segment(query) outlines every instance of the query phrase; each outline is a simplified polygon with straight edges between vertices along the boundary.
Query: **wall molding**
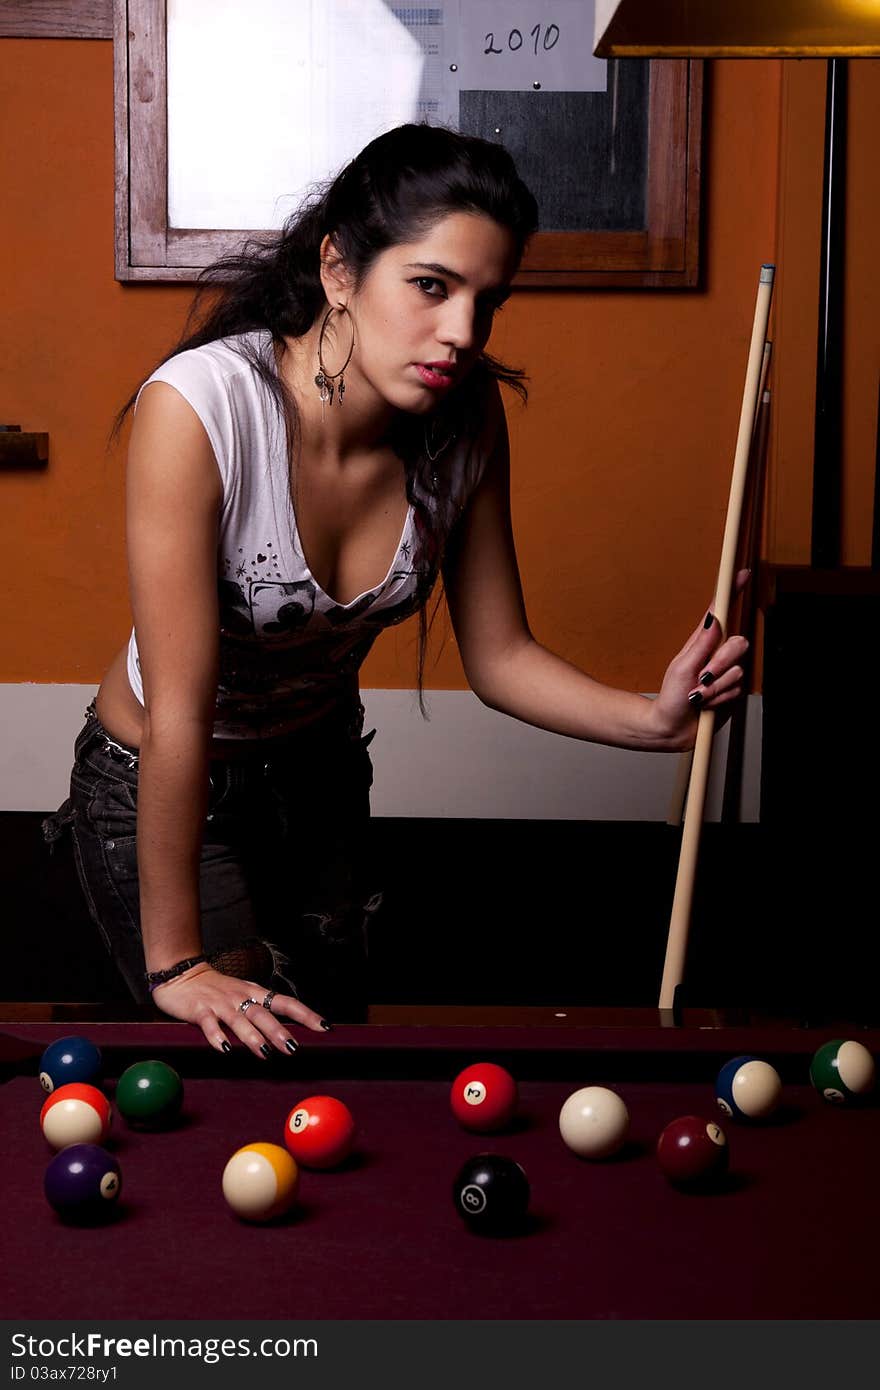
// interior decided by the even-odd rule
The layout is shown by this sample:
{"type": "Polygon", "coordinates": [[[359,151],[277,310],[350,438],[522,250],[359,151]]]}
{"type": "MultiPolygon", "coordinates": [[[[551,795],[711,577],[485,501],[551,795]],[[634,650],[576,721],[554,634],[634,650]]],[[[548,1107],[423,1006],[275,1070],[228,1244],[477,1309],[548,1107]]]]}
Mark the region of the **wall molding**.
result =
{"type": "MultiPolygon", "coordinates": [[[[419,712],[417,692],[410,690],[364,690],[367,726],[378,730],[370,749],[374,762],[373,814],[380,817],[633,821],[666,821],[679,763],[678,755],[640,753],[592,744],[535,729],[485,707],[470,691],[427,691],[428,721],[419,712]]],[[[0,811],[49,811],[66,797],[73,744],[96,686],[71,684],[0,684],[0,811]]],[[[752,694],[748,703],[741,821],[759,820],[762,697],[752,694]]],[[[706,808],[707,820],[720,820],[728,728],[716,737],[706,808]]]]}

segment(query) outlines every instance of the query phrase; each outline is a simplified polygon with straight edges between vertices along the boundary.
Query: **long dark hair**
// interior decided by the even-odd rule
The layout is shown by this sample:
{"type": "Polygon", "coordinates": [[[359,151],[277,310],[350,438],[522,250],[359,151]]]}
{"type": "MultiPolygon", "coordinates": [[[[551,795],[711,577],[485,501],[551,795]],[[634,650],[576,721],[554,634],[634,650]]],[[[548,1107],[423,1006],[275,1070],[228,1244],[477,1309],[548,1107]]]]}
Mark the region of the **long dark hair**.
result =
{"type": "MultiPolygon", "coordinates": [[[[517,173],[512,157],[501,145],[428,124],[404,124],[374,139],[329,183],[314,190],[275,238],[253,238],[202,271],[180,342],[162,360],[216,340],[264,330],[263,346],[243,338],[236,346],[265,383],[286,423],[292,477],[299,433],[297,408],[278,371],[275,352],[283,352],[285,338],[299,338],[311,329],[327,303],[320,277],[320,246],[328,234],[358,289],[380,252],[422,236],[440,218],[453,212],[483,213],[512,233],[518,261],[537,224],[537,204],[517,173]]],[[[418,689],[424,715],[423,680],[428,637],[441,597],[428,621],[425,607],[458,514],[435,449],[429,449],[422,417],[401,416],[392,441],[405,469],[407,495],[422,539],[416,560],[419,616],[418,689]]],[[[525,398],[524,372],[482,353],[473,368],[431,417],[431,433],[440,443],[476,432],[489,378],[497,379],[525,398]]],[[[135,392],[117,416],[116,433],[137,396],[135,392]]]]}

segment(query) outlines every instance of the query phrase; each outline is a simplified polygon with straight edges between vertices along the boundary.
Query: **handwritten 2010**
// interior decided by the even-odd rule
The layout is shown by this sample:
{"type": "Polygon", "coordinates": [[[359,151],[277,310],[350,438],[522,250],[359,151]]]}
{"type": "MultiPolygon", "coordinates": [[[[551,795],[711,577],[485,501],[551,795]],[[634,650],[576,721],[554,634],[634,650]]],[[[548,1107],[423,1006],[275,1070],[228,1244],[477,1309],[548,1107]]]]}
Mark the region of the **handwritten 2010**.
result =
{"type": "MultiPolygon", "coordinates": [[[[484,55],[502,55],[506,52],[516,52],[523,48],[525,39],[520,29],[512,28],[505,39],[491,31],[485,35],[484,55]]],[[[544,52],[548,52],[556,46],[560,37],[559,25],[552,23],[547,25],[536,24],[527,37],[533,40],[533,48],[536,56],[539,51],[539,43],[544,52]]]]}

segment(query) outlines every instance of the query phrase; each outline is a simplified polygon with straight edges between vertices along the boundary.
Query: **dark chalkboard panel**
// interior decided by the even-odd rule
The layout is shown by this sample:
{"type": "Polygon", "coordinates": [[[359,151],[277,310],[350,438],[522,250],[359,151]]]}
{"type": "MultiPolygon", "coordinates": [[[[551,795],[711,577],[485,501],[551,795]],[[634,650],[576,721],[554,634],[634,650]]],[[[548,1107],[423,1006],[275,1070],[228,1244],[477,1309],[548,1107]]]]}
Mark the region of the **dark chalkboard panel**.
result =
{"type": "Polygon", "coordinates": [[[460,93],[459,122],[463,132],[502,141],[515,158],[520,173],[540,203],[540,231],[643,231],[646,226],[649,60],[610,61],[606,92],[551,92],[467,91],[460,93]]]}

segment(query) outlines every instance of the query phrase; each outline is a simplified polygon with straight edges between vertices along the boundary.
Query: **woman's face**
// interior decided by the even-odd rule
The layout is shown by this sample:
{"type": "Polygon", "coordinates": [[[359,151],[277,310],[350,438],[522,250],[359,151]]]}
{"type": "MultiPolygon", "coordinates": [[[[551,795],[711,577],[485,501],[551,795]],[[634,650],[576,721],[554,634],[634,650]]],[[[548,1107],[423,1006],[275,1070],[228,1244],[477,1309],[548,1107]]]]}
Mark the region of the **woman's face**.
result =
{"type": "MultiPolygon", "coordinates": [[[[393,408],[416,414],[428,414],[473,365],[490,336],[494,314],[506,298],[516,266],[515,244],[510,231],[484,215],[454,212],[445,216],[418,240],[391,247],[377,256],[359,290],[350,294],[327,292],[330,304],[345,300],[351,312],[355,328],[355,348],[346,377],[346,388],[373,394],[393,408]]],[[[345,342],[345,329],[340,327],[340,342],[345,342]]]]}

